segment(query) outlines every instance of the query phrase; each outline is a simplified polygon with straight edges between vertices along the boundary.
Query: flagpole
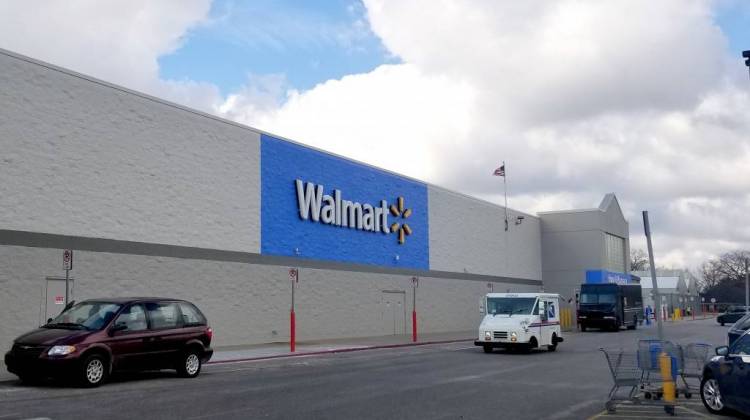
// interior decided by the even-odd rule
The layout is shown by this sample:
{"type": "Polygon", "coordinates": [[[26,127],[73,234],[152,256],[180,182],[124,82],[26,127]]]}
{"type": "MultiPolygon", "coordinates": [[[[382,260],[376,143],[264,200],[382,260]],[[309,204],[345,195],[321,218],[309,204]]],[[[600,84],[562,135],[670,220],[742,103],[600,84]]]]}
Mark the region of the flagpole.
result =
{"type": "Polygon", "coordinates": [[[502,165],[504,169],[503,182],[504,180],[504,188],[505,210],[505,231],[508,231],[509,226],[508,221],[508,214],[507,193],[507,168],[505,165],[505,161],[503,161],[502,165]]]}

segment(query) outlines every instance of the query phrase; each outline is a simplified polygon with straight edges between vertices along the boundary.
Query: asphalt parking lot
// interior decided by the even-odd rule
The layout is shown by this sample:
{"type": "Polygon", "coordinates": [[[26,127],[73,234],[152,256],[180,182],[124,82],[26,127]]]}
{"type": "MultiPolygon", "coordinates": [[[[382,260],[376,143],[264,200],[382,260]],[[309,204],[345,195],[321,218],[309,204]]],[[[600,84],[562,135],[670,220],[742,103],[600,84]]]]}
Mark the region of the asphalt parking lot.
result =
{"type": "MultiPolygon", "coordinates": [[[[666,416],[660,407],[620,406],[614,416],[602,411],[612,380],[600,348],[634,348],[638,337],[652,337],[657,330],[643,328],[636,331],[570,333],[554,354],[543,351],[521,354],[498,351],[490,355],[468,342],[347,353],[205,366],[201,376],[195,379],[182,379],[167,371],[114,377],[111,382],[97,389],[80,389],[53,383],[27,387],[14,380],[0,383],[0,419],[48,418],[54,419],[101,418],[119,419],[146,418],[173,419],[341,419],[364,418],[389,419],[446,419],[501,418],[512,419],[661,418],[666,416]]],[[[726,342],[726,327],[720,327],[712,319],[668,324],[665,330],[669,339],[680,343],[705,342],[720,346],[726,342]]],[[[711,418],[696,395],[690,400],[678,399],[677,418],[711,418]]]]}

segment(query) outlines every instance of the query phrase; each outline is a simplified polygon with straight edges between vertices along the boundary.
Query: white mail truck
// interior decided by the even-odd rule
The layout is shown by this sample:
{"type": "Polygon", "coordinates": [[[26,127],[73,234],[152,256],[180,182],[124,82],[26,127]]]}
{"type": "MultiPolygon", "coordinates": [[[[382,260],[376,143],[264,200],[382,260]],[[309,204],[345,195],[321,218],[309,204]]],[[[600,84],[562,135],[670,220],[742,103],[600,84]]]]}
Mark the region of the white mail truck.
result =
{"type": "Polygon", "coordinates": [[[559,294],[541,293],[489,293],[482,300],[480,304],[480,311],[485,314],[478,329],[478,338],[474,345],[483,347],[484,352],[489,353],[495,348],[517,349],[527,351],[532,349],[545,347],[550,351],[555,351],[558,344],[563,341],[560,325],[560,298],[559,294]]]}

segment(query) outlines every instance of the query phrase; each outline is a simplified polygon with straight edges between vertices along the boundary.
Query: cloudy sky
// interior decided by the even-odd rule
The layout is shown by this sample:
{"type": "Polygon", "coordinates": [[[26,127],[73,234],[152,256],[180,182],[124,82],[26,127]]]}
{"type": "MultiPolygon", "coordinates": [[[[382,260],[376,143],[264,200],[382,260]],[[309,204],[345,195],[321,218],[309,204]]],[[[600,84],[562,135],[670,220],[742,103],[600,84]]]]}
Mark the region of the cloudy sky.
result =
{"type": "Polygon", "coordinates": [[[591,1],[405,0],[248,1],[218,0],[95,0],[21,1],[0,2],[0,47],[23,54],[260,128],[280,135],[498,203],[503,199],[500,179],[489,175],[502,159],[507,162],[510,206],[527,212],[596,206],[606,192],[616,192],[630,222],[632,247],[645,247],[640,211],[650,209],[658,264],[693,267],[712,255],[750,245],[750,79],[739,52],[750,47],[750,1],[632,0],[591,1]]]}

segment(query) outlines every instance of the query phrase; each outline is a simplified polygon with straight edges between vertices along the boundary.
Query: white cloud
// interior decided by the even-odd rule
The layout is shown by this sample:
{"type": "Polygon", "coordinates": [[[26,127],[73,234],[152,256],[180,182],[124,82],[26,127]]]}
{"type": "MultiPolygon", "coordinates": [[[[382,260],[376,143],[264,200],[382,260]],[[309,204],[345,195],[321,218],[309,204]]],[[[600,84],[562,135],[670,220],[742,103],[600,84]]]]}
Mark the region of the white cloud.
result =
{"type": "Polygon", "coordinates": [[[164,81],[159,78],[158,58],[174,51],[180,47],[187,32],[190,28],[207,22],[211,0],[115,0],[104,3],[88,0],[43,0],[34,2],[18,1],[0,1],[0,47],[131,88],[208,110],[218,99],[218,89],[213,85],[188,81],[164,81]]]}
{"type": "Polygon", "coordinates": [[[284,104],[279,108],[247,113],[255,107],[230,106],[242,99],[232,95],[221,108],[228,116],[262,129],[394,171],[423,179],[432,179],[439,170],[445,148],[466,138],[473,124],[472,117],[475,92],[466,84],[450,80],[445,77],[425,75],[412,65],[384,65],[367,74],[351,75],[338,80],[330,80],[307,92],[289,91],[284,104]],[[441,92],[440,96],[445,100],[436,100],[435,92],[441,92]]]}
{"type": "MultiPolygon", "coordinates": [[[[747,216],[750,212],[750,113],[749,87],[742,63],[727,52],[727,42],[714,20],[716,2],[695,0],[527,1],[462,0],[412,1],[364,0],[371,29],[403,64],[384,65],[370,72],[326,81],[307,91],[297,91],[280,75],[251,76],[245,87],[222,98],[213,84],[159,79],[158,58],[178,48],[191,28],[208,22],[209,1],[125,1],[101,4],[79,0],[63,2],[0,2],[0,46],[18,52],[222,115],[314,146],[501,203],[498,179],[489,175],[502,159],[507,162],[511,206],[527,211],[596,206],[605,192],[616,192],[631,223],[633,247],[643,247],[640,209],[650,209],[659,263],[695,266],[705,257],[736,247],[750,248],[747,216]]],[[[252,31],[241,31],[239,42],[276,42],[284,37],[283,31],[266,34],[267,39],[252,31]]],[[[232,20],[226,16],[211,24],[220,25],[232,20]]]]}

